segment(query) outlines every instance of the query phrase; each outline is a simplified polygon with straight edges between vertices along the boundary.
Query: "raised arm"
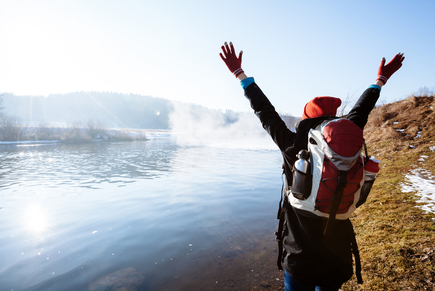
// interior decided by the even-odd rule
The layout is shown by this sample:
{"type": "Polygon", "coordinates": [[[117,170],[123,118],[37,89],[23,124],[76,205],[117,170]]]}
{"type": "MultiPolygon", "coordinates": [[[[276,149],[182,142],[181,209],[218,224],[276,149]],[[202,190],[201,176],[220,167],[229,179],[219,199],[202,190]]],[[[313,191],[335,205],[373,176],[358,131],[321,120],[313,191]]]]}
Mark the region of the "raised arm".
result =
{"type": "Polygon", "coordinates": [[[379,97],[380,93],[381,87],[385,85],[387,81],[402,65],[402,63],[405,58],[402,53],[398,53],[389,63],[385,65],[386,59],[382,58],[380,66],[378,70],[377,78],[375,84],[368,87],[363,93],[352,109],[349,113],[347,118],[357,124],[362,130],[368,121],[368,116],[374,107],[379,97]]]}
{"type": "Polygon", "coordinates": [[[229,44],[225,42],[221,48],[222,52],[220,56],[230,70],[241,83],[242,87],[245,91],[245,97],[250,101],[251,107],[261,122],[263,127],[269,134],[277,145],[283,151],[290,145],[294,133],[289,130],[269,100],[254,81],[252,77],[248,78],[241,67],[242,57],[243,52],[241,51],[237,57],[235,51],[233,44],[230,42],[229,44]]]}

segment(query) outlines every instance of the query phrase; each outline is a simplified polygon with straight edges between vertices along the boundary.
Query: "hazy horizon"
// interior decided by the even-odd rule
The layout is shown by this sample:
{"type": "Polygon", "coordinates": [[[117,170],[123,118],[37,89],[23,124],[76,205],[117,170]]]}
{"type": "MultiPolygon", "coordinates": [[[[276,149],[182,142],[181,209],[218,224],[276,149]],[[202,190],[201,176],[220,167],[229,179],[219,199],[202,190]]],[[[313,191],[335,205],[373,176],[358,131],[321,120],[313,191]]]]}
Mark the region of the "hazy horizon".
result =
{"type": "Polygon", "coordinates": [[[231,74],[219,57],[220,47],[225,41],[232,41],[237,51],[244,50],[242,66],[248,76],[253,76],[278,111],[298,116],[302,113],[304,104],[314,97],[327,95],[343,98],[350,96],[355,100],[374,81],[382,56],[390,60],[397,52],[403,52],[406,58],[403,66],[388,82],[381,92],[381,99],[390,102],[402,99],[424,86],[435,87],[435,60],[432,56],[434,22],[429,21],[435,8],[434,1],[379,1],[351,2],[342,0],[331,3],[312,1],[297,2],[281,1],[271,3],[246,1],[233,2],[163,1],[137,1],[109,2],[100,0],[68,2],[48,0],[34,1],[0,1],[0,92],[10,92],[17,95],[43,95],[93,91],[131,93],[196,104],[214,109],[240,111],[249,111],[250,107],[237,80],[231,74]]]}

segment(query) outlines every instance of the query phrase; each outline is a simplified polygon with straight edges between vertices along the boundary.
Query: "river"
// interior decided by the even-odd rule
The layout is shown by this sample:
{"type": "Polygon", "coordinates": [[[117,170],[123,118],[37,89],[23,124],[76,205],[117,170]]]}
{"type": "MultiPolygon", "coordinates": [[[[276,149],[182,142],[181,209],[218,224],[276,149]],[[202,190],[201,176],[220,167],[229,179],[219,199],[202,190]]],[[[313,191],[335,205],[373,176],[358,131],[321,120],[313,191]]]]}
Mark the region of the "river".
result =
{"type": "Polygon", "coordinates": [[[283,285],[275,264],[277,247],[273,234],[277,226],[276,215],[280,194],[282,156],[273,145],[255,141],[221,141],[199,145],[181,145],[173,136],[151,140],[119,143],[97,142],[85,144],[23,144],[1,146],[0,191],[0,290],[208,290],[245,290],[283,285]]]}

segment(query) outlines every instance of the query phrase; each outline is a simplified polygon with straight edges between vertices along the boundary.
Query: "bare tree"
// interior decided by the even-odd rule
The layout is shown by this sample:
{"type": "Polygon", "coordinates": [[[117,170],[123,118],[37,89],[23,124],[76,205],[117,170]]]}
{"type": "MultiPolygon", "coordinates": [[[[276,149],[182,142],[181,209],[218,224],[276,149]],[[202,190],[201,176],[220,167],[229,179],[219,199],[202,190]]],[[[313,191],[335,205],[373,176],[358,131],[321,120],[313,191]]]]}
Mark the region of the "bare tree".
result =
{"type": "Polygon", "coordinates": [[[414,94],[412,95],[422,97],[434,96],[435,95],[434,91],[435,92],[434,88],[431,89],[425,86],[420,88],[419,88],[417,92],[414,94]]]}
{"type": "Polygon", "coordinates": [[[349,105],[353,102],[353,98],[354,94],[350,94],[348,93],[346,97],[342,103],[337,113],[337,116],[342,117],[347,115],[349,111],[349,105]]]}
{"type": "Polygon", "coordinates": [[[103,127],[103,125],[101,121],[100,121],[92,118],[87,121],[87,131],[88,135],[92,138],[103,138],[103,136],[107,136],[107,132],[106,131],[103,127]]]}
{"type": "Polygon", "coordinates": [[[292,114],[286,113],[281,113],[280,116],[282,120],[283,120],[287,127],[288,128],[293,131],[297,130],[295,129],[297,124],[301,119],[300,117],[296,117],[291,115],[292,114]]]}
{"type": "Polygon", "coordinates": [[[5,107],[3,106],[4,102],[4,94],[0,94],[0,118],[4,115],[4,111],[5,107]]]}
{"type": "Polygon", "coordinates": [[[21,123],[19,119],[16,117],[7,116],[3,114],[0,119],[0,140],[3,141],[20,141],[22,137],[23,133],[23,128],[21,123]]]}
{"type": "Polygon", "coordinates": [[[82,134],[82,123],[77,121],[75,121],[67,128],[66,129],[64,133],[63,140],[66,141],[70,142],[71,141],[76,141],[81,142],[85,140],[84,136],[82,134]]]}
{"type": "Polygon", "coordinates": [[[50,124],[41,122],[38,127],[37,126],[35,133],[37,141],[38,140],[50,140],[57,139],[60,137],[55,136],[55,133],[53,128],[50,124]]]}

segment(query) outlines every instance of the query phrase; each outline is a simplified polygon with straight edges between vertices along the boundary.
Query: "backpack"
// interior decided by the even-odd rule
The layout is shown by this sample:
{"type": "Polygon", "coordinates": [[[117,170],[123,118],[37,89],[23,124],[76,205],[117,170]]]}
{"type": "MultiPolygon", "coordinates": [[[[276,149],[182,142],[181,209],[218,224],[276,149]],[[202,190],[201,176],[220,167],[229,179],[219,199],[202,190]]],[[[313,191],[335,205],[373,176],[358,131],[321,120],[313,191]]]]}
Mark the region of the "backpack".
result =
{"type": "MultiPolygon", "coordinates": [[[[365,159],[361,152],[364,142],[362,129],[348,119],[340,118],[331,120],[326,120],[316,127],[311,129],[308,134],[309,167],[306,175],[311,176],[304,182],[309,184],[304,187],[309,190],[303,196],[299,193],[292,193],[292,189],[287,190],[287,194],[290,204],[296,209],[318,216],[328,218],[328,223],[325,229],[325,234],[331,234],[334,219],[347,220],[357,207],[364,182],[364,165],[365,159]]],[[[297,176],[304,175],[293,166],[293,189],[297,187],[300,180],[297,176]]]]}

